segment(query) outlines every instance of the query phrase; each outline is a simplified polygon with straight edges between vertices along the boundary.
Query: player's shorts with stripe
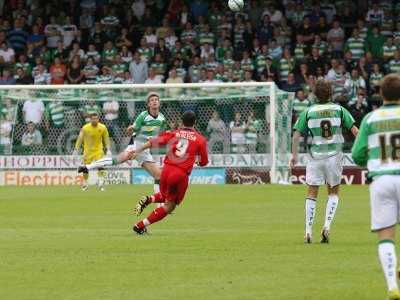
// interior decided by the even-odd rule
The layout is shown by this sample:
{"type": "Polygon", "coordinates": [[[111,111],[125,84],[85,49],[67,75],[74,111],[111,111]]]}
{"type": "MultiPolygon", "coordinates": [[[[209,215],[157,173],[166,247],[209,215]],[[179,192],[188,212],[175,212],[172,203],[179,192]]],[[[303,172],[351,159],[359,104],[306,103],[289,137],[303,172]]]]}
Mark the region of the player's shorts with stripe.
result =
{"type": "Polygon", "coordinates": [[[327,184],[332,187],[336,186],[340,184],[342,175],[343,167],[343,153],[338,154],[325,159],[321,159],[317,160],[310,157],[309,161],[307,162],[306,169],[306,181],[307,185],[316,186],[327,184]]]}
{"type": "Polygon", "coordinates": [[[169,165],[164,165],[161,175],[160,182],[160,192],[164,199],[168,201],[174,201],[177,205],[181,203],[184,198],[188,185],[189,180],[189,176],[181,169],[177,167],[169,165]]]}
{"type": "Polygon", "coordinates": [[[400,222],[400,175],[383,175],[374,179],[370,186],[370,194],[371,216],[371,230],[375,231],[393,226],[400,222]]]}
{"type": "MultiPolygon", "coordinates": [[[[142,152],[136,157],[137,162],[141,165],[145,162],[148,162],[155,163],[155,161],[150,151],[150,149],[147,149],[142,152]]],[[[126,151],[133,151],[135,150],[144,144],[143,142],[134,141],[134,143],[133,144],[129,144],[125,150],[126,151]]]]}
{"type": "Polygon", "coordinates": [[[88,153],[83,155],[83,163],[86,165],[98,160],[102,159],[104,157],[104,153],[103,151],[99,151],[99,152],[88,153]]]}

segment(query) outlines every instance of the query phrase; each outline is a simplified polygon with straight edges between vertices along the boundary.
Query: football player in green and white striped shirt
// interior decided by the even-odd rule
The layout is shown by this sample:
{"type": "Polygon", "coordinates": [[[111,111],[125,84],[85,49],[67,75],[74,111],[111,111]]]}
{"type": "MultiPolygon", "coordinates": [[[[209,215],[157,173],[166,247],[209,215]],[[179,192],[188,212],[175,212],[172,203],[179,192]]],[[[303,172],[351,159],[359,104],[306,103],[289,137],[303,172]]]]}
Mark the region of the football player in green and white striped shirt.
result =
{"type": "MultiPolygon", "coordinates": [[[[137,148],[144,144],[150,139],[156,136],[167,129],[167,124],[166,119],[162,113],[160,113],[160,98],[158,94],[154,92],[150,92],[147,97],[147,110],[140,113],[133,124],[126,129],[132,133],[132,137],[127,148],[116,158],[107,157],[93,162],[85,166],[81,166],[78,171],[82,172],[102,168],[109,166],[121,164],[131,159],[132,156],[137,148]]],[[[152,156],[149,150],[143,152],[136,157],[137,162],[155,179],[154,190],[155,192],[159,192],[159,181],[161,173],[161,170],[152,156]]]]}
{"type": "Polygon", "coordinates": [[[394,241],[395,237],[395,228],[400,219],[400,213],[399,209],[400,203],[400,76],[396,74],[390,74],[383,79],[381,86],[381,95],[384,101],[384,105],[380,108],[369,113],[363,120],[360,127],[360,131],[353,146],[352,152],[352,156],[356,164],[368,168],[368,177],[373,180],[370,186],[371,220],[371,227],[372,231],[377,232],[379,240],[378,249],[379,258],[384,272],[388,290],[388,300],[400,300],[400,293],[397,278],[397,260],[394,241]]]}
{"type": "Polygon", "coordinates": [[[311,144],[309,148],[309,160],[306,167],[306,182],[308,186],[308,191],[305,203],[305,243],[312,243],[312,228],[315,216],[316,208],[316,201],[318,196],[319,186],[327,184],[328,190],[328,199],[326,207],[325,222],[321,234],[321,243],[328,243],[331,223],[333,220],[339,200],[338,193],[342,175],[343,163],[343,157],[342,148],[344,141],[341,129],[345,128],[350,130],[355,137],[358,131],[354,119],[346,109],[338,105],[331,102],[332,92],[331,84],[327,81],[323,80],[318,80],[315,89],[315,95],[317,99],[317,103],[311,106],[301,113],[294,126],[294,130],[292,148],[292,157],[290,161],[291,168],[298,162],[298,148],[301,135],[309,135],[311,138],[311,144]]]}

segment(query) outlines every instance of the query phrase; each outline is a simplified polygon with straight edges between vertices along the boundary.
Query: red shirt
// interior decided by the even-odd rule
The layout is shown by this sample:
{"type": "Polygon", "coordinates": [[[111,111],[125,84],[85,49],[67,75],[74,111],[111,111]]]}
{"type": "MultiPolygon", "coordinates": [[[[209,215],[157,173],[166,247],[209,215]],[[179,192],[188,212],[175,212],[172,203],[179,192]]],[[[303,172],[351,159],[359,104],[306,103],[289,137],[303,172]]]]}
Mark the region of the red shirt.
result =
{"type": "Polygon", "coordinates": [[[201,166],[206,166],[208,163],[208,159],[207,142],[206,138],[196,131],[189,128],[183,128],[173,131],[166,131],[150,141],[153,148],[154,147],[167,145],[167,153],[163,163],[166,165],[172,165],[178,167],[188,174],[190,174],[196,161],[197,157],[201,157],[198,163],[201,166]]]}

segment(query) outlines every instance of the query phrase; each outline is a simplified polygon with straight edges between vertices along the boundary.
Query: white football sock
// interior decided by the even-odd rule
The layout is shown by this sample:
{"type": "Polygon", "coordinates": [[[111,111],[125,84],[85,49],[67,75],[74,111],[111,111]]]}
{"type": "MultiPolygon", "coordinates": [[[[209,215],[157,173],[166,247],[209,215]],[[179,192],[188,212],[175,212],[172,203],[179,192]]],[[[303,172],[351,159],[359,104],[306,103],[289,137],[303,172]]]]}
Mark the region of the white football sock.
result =
{"type": "Polygon", "coordinates": [[[95,161],[90,164],[86,165],[87,169],[90,170],[96,169],[104,167],[113,165],[113,159],[110,157],[105,157],[105,158],[95,161]]]}
{"type": "Polygon", "coordinates": [[[160,192],[160,190],[159,181],[155,181],[154,186],[153,184],[153,189],[155,194],[160,192]]]}
{"type": "Polygon", "coordinates": [[[305,228],[306,234],[308,234],[312,236],[312,228],[315,216],[316,208],[316,199],[308,198],[306,198],[305,205],[305,228]]]}
{"type": "Polygon", "coordinates": [[[394,242],[390,240],[383,240],[379,242],[378,249],[379,256],[380,260],[386,280],[388,288],[388,290],[398,289],[397,276],[397,259],[396,255],[394,242]]]}
{"type": "Polygon", "coordinates": [[[330,227],[335,215],[339,200],[338,196],[336,195],[328,195],[328,200],[326,206],[326,210],[324,228],[327,229],[329,232],[330,228],[330,227]]]}

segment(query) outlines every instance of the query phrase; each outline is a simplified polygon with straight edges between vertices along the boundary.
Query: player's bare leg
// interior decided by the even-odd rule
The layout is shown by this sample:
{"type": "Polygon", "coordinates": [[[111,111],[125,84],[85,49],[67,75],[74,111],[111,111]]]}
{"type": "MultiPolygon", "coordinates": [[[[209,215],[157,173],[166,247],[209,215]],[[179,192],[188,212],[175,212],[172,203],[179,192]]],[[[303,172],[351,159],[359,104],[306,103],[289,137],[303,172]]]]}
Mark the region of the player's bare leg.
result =
{"type": "Polygon", "coordinates": [[[377,231],[379,240],[378,249],[379,258],[382,266],[386,281],[388,290],[388,300],[400,300],[400,293],[397,280],[397,259],[394,240],[395,238],[395,226],[387,228],[377,231]]]}
{"type": "Polygon", "coordinates": [[[331,224],[334,218],[337,208],[339,201],[338,192],[339,194],[339,185],[333,187],[327,186],[328,195],[328,199],[326,205],[325,222],[323,227],[321,231],[321,243],[329,243],[329,237],[331,224]]]}
{"type": "Polygon", "coordinates": [[[316,209],[316,201],[318,196],[319,186],[315,186],[309,185],[308,188],[307,196],[305,202],[305,238],[304,236],[305,243],[311,243],[312,241],[312,228],[314,221],[316,209]]]}
{"type": "MultiPolygon", "coordinates": [[[[160,191],[159,184],[161,173],[161,169],[156,163],[152,162],[143,162],[142,165],[143,169],[145,169],[154,179],[154,193],[159,193],[160,191]]],[[[160,206],[162,206],[162,204],[157,205],[160,206]]]]}
{"type": "Polygon", "coordinates": [[[100,169],[105,167],[110,166],[121,164],[131,159],[133,152],[129,151],[123,151],[115,158],[109,157],[105,157],[103,158],[86,165],[83,165],[78,168],[78,172],[82,172],[91,170],[96,169],[100,169]]]}
{"type": "Polygon", "coordinates": [[[155,208],[151,214],[146,218],[141,221],[140,221],[133,226],[133,231],[140,235],[141,235],[147,232],[146,227],[163,219],[175,209],[176,205],[175,201],[170,201],[166,200],[163,206],[155,208]]]}
{"type": "Polygon", "coordinates": [[[156,163],[152,162],[143,162],[142,167],[153,177],[155,181],[154,188],[154,193],[158,193],[159,191],[159,182],[161,174],[161,170],[159,166],[156,163]]]}

